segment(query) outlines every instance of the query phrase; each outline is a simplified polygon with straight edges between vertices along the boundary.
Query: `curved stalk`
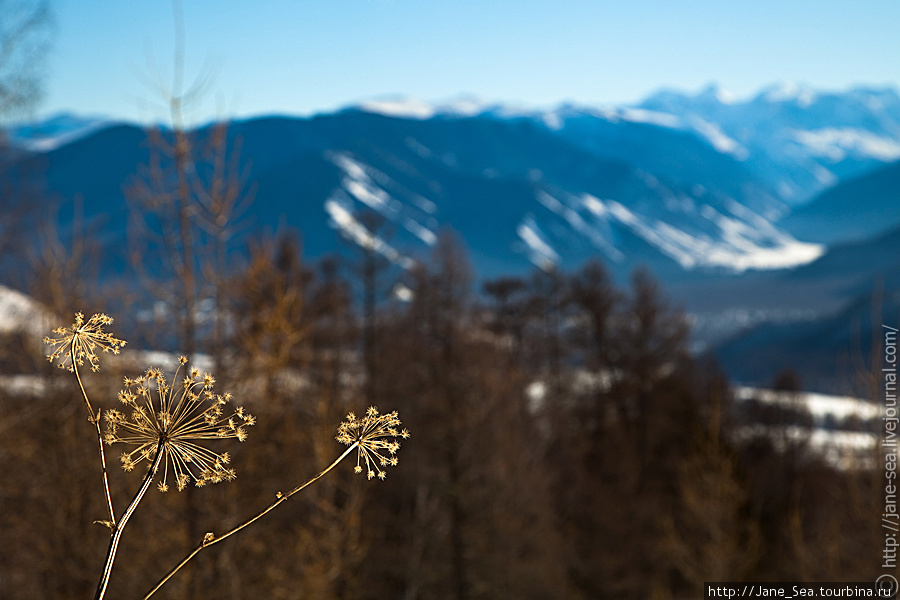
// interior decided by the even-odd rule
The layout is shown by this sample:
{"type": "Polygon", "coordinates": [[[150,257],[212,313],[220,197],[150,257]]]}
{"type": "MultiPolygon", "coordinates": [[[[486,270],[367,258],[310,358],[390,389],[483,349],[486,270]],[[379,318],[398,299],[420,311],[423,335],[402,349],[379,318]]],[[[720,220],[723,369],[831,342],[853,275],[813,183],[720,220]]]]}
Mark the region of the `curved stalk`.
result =
{"type": "Polygon", "coordinates": [[[114,528],[116,524],[116,520],[111,497],[104,451],[102,434],[100,426],[100,410],[95,413],[89,400],[78,370],[78,364],[76,358],[76,337],[74,337],[71,343],[72,361],[73,370],[90,414],[89,420],[95,425],[98,442],[103,485],[106,497],[109,516],[109,527],[114,528]]]}
{"type": "Polygon", "coordinates": [[[163,446],[166,439],[160,439],[150,468],[140,488],[123,514],[121,520],[113,528],[106,560],[94,600],[102,600],[105,595],[120,539],[125,526],[149,487],[158,469],[163,453],[163,446]]]}
{"type": "Polygon", "coordinates": [[[143,600],[147,600],[186,564],[203,549],[222,541],[259,519],[295,494],[325,475],[335,467],[349,454],[357,447],[359,442],[355,442],[351,445],[330,465],[316,476],[291,490],[286,494],[279,493],[276,500],[263,510],[243,523],[216,538],[212,533],[208,533],[200,543],[177,565],[171,570],[145,595],[143,600]]]}

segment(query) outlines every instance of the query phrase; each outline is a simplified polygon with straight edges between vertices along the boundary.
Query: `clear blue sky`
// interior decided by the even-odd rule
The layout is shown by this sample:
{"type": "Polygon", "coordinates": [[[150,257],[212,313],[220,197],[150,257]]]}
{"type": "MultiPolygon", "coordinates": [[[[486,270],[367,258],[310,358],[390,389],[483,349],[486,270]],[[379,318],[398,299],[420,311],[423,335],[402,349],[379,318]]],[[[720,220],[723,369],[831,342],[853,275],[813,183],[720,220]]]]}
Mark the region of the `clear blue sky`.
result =
{"type": "MultiPolygon", "coordinates": [[[[191,120],[266,114],[303,114],[329,110],[365,99],[399,95],[433,100],[468,94],[485,99],[544,106],[566,101],[593,104],[631,103],[661,87],[698,90],[712,81],[743,97],[772,82],[792,81],[823,89],[842,89],[855,84],[900,86],[900,3],[895,0],[706,0],[702,1],[504,0],[183,0],[187,81],[211,66],[214,76],[207,99],[190,113],[191,120]]],[[[157,97],[146,83],[152,62],[166,81],[171,81],[174,41],[172,4],[164,0],[55,0],[55,40],[46,64],[46,96],[37,113],[45,115],[64,110],[136,120],[155,120],[163,116],[153,103],[157,97]]]]}

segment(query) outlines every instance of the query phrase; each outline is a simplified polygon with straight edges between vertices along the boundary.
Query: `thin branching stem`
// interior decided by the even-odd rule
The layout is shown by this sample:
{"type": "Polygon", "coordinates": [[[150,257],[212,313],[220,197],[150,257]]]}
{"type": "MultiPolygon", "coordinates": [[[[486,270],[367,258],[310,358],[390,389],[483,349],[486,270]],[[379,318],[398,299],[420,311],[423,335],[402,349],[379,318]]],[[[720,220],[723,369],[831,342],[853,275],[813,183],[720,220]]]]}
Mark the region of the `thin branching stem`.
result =
{"type": "Polygon", "coordinates": [[[146,475],[140,488],[123,514],[121,520],[113,528],[105,564],[94,600],[102,600],[105,595],[109,581],[119,542],[125,526],[141,500],[149,488],[158,469],[163,454],[162,450],[166,439],[161,438],[157,446],[151,466],[146,475]]]}
{"type": "Polygon", "coordinates": [[[171,570],[145,595],[143,600],[147,600],[186,564],[203,549],[222,541],[258,520],[292,496],[322,477],[334,468],[349,454],[358,447],[359,441],[351,445],[332,463],[319,474],[285,494],[278,492],[276,500],[263,510],[240,525],[217,537],[212,534],[207,534],[201,542],[177,565],[171,570]]]}
{"type": "Polygon", "coordinates": [[[109,486],[102,432],[100,426],[100,409],[95,413],[90,402],[79,373],[76,357],[76,342],[77,336],[74,336],[71,343],[72,361],[73,370],[90,414],[89,420],[95,425],[97,435],[102,477],[109,515],[109,527],[114,528],[116,524],[116,520],[109,486]]]}
{"type": "MultiPolygon", "coordinates": [[[[79,373],[77,361],[73,360],[72,366],[82,394],[90,414],[90,421],[100,420],[95,413],[90,402],[79,373]]],[[[76,339],[74,336],[71,344],[73,355],[76,351],[76,339]]]]}

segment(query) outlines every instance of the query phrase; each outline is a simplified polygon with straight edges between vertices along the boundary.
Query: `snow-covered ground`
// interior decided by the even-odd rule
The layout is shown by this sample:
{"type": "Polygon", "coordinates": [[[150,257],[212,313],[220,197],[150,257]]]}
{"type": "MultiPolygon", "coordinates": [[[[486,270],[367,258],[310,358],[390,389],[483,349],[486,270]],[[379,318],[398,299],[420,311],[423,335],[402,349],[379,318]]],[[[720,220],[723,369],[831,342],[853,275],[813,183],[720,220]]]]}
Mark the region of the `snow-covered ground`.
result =
{"type": "Polygon", "coordinates": [[[38,303],[26,295],[13,289],[0,285],[0,333],[7,334],[18,331],[22,331],[41,339],[50,333],[50,329],[56,325],[50,326],[50,314],[38,303]]]}
{"type": "Polygon", "coordinates": [[[761,424],[746,425],[737,430],[740,440],[768,436],[777,447],[787,444],[805,444],[807,449],[819,455],[834,467],[845,469],[872,468],[875,463],[875,449],[879,442],[879,437],[875,432],[840,429],[835,424],[852,420],[860,424],[882,417],[884,407],[855,397],[802,392],[794,394],[750,387],[735,387],[736,402],[756,401],[783,407],[809,411],[814,426],[810,428],[794,425],[774,429],[761,424]]]}

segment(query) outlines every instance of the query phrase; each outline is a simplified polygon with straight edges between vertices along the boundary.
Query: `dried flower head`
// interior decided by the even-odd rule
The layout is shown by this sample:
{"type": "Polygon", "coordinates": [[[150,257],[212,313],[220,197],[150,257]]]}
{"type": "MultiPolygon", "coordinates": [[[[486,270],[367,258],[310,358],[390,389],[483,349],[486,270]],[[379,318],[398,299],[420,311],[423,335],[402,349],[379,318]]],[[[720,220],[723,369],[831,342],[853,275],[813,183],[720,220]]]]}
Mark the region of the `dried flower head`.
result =
{"type": "Polygon", "coordinates": [[[61,357],[58,367],[67,369],[74,372],[75,366],[83,366],[85,358],[89,361],[92,371],[99,371],[98,351],[107,352],[118,354],[126,342],[116,338],[108,333],[103,331],[103,327],[112,323],[114,319],[104,314],[96,314],[85,321],[83,313],[79,312],[75,314],[75,323],[69,328],[60,327],[52,331],[61,337],[56,338],[44,337],[44,343],[53,346],[53,352],[47,355],[48,360],[52,362],[61,357]]]}
{"type": "Polygon", "coordinates": [[[225,407],[231,399],[231,394],[218,395],[213,392],[214,378],[208,374],[201,375],[197,369],[190,369],[179,383],[178,378],[181,367],[186,365],[187,359],[182,357],[171,386],[160,369],[151,368],[141,377],[124,379],[125,389],[119,392],[119,400],[128,408],[129,416],[118,410],[106,410],[107,431],[104,440],[109,444],[120,442],[135,446],[130,452],[121,454],[122,467],[128,472],[145,459],[150,461],[157,446],[162,442],[164,472],[158,487],[163,492],[168,490],[168,472],[172,469],[175,485],[180,492],[193,480],[196,486],[233,480],[236,475],[234,469],[227,467],[231,459],[227,452],[216,453],[197,441],[228,438],[236,438],[243,443],[247,436],[247,429],[255,423],[255,417],[239,407],[226,416],[225,407]]]}
{"type": "Polygon", "coordinates": [[[338,429],[337,441],[347,445],[358,443],[357,464],[353,471],[360,474],[363,470],[362,462],[364,461],[368,479],[376,477],[383,480],[387,476],[384,467],[397,465],[398,461],[396,454],[400,447],[398,437],[406,439],[410,435],[407,429],[398,432],[397,428],[401,423],[396,412],[380,415],[375,407],[370,407],[362,419],[358,419],[354,413],[349,413],[346,421],[342,422],[338,429]]]}

